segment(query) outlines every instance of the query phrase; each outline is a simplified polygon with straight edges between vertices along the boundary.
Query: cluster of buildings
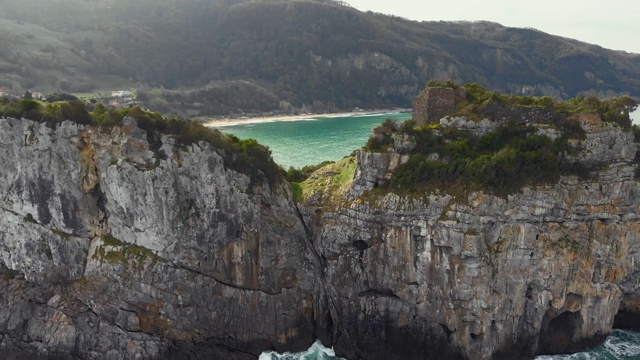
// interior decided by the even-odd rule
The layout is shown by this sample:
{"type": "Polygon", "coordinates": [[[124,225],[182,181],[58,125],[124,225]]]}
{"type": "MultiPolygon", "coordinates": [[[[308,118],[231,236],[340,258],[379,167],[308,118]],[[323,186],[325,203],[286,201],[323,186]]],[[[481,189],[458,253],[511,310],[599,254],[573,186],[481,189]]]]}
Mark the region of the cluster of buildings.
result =
{"type": "Polygon", "coordinates": [[[42,101],[46,100],[46,96],[40,92],[30,92],[28,91],[24,94],[22,96],[14,95],[4,88],[0,88],[0,98],[9,98],[13,99],[30,98],[36,100],[42,100],[42,101]]]}
{"type": "Polygon", "coordinates": [[[111,92],[111,96],[109,100],[109,105],[117,108],[134,106],[138,104],[132,91],[122,90],[116,90],[111,92]]]}
{"type": "MultiPolygon", "coordinates": [[[[84,99],[85,101],[89,101],[93,103],[100,103],[117,108],[133,107],[139,105],[139,101],[136,100],[135,92],[128,90],[115,90],[110,93],[98,94],[94,97],[84,99]]],[[[36,100],[45,101],[47,100],[47,96],[41,92],[35,91],[28,91],[21,95],[12,94],[7,88],[0,88],[0,98],[6,98],[19,100],[25,98],[36,100]]]]}

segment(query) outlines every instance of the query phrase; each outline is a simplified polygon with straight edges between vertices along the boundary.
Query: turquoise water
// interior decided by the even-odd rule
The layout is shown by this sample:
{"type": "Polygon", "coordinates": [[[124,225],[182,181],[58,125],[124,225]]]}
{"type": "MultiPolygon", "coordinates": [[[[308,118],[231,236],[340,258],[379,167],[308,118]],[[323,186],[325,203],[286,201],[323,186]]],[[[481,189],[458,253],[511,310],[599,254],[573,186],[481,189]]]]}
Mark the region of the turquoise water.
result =
{"type": "MultiPolygon", "coordinates": [[[[635,332],[619,330],[614,330],[603,344],[593,349],[580,353],[569,355],[543,356],[538,357],[534,360],[636,360],[640,359],[640,332],[635,332]]],[[[334,350],[325,348],[318,340],[310,349],[305,352],[299,353],[292,353],[278,354],[271,352],[264,352],[259,358],[259,360],[345,360],[335,356],[334,350]]]]}
{"type": "MultiPolygon", "coordinates": [[[[307,165],[315,165],[325,160],[337,161],[364,145],[370,136],[372,127],[379,125],[387,118],[394,118],[400,122],[411,118],[411,113],[386,113],[371,115],[355,115],[344,117],[321,117],[314,119],[310,119],[291,121],[281,121],[220,127],[220,130],[225,133],[231,133],[242,139],[253,138],[271,149],[274,160],[286,169],[290,166],[299,167],[307,165]]],[[[635,123],[640,123],[640,112],[637,111],[631,115],[635,123]]]]}
{"type": "Polygon", "coordinates": [[[394,118],[400,122],[412,117],[410,113],[386,113],[373,115],[356,115],[345,117],[328,117],[291,121],[282,121],[221,127],[220,130],[225,133],[230,133],[242,139],[253,138],[271,149],[274,160],[287,170],[290,166],[299,167],[307,165],[315,165],[327,160],[334,161],[340,160],[365,144],[370,136],[372,127],[379,125],[387,118],[394,118]]]}

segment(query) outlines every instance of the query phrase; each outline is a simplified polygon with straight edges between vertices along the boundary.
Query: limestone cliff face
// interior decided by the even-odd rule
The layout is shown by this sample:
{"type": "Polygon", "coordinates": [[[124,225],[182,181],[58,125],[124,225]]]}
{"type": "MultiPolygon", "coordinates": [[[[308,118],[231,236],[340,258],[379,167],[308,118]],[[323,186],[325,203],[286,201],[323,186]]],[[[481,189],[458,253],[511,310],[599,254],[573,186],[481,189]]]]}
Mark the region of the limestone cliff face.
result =
{"type": "Polygon", "coordinates": [[[445,193],[426,194],[422,197],[367,194],[396,167],[402,156],[393,149],[381,154],[360,152],[357,156],[358,167],[352,187],[329,202],[308,201],[303,210],[319,252],[326,260],[326,288],[334,321],[333,336],[336,349],[350,358],[381,359],[429,359],[452,358],[479,359],[526,359],[540,353],[572,352],[602,340],[611,331],[617,312],[619,322],[637,318],[640,303],[638,273],[640,233],[640,185],[634,178],[635,167],[632,163],[636,149],[632,134],[586,115],[580,119],[588,137],[579,144],[583,150],[576,156],[586,163],[610,163],[594,180],[581,181],[574,177],[566,177],[553,186],[526,188],[504,199],[477,191],[455,198],[445,193]]]}
{"type": "Polygon", "coordinates": [[[28,120],[0,119],[0,266],[5,274],[0,276],[0,348],[18,357],[36,353],[43,357],[95,359],[197,357],[253,358],[266,349],[292,349],[304,347],[315,339],[317,304],[321,303],[320,271],[305,230],[291,201],[288,186],[255,179],[223,167],[223,157],[205,142],[178,149],[171,138],[164,135],[159,149],[152,151],[146,135],[131,119],[125,119],[125,125],[111,130],[80,126],[67,121],[54,129],[28,120]]]}
{"type": "MultiPolygon", "coordinates": [[[[442,192],[410,197],[371,191],[389,178],[390,172],[408,160],[402,151],[413,147],[410,137],[396,137],[394,146],[384,154],[358,153],[354,180],[309,197],[297,207],[292,201],[289,185],[249,176],[225,167],[222,151],[202,142],[180,149],[168,135],[153,143],[131,118],[120,127],[103,129],[66,122],[53,128],[28,120],[0,119],[0,351],[10,358],[144,359],[185,358],[255,359],[262,350],[297,350],[319,338],[349,359],[467,359],[528,358],[538,353],[573,351],[603,339],[615,324],[634,326],[640,314],[640,186],[634,177],[636,145],[631,134],[587,116],[579,120],[588,133],[576,158],[586,163],[609,163],[597,178],[588,181],[566,176],[556,185],[525,189],[505,198],[477,192],[455,197],[442,192]]],[[[556,136],[553,128],[540,128],[547,135],[556,136]]],[[[450,120],[464,128],[466,119],[450,120]]]]}

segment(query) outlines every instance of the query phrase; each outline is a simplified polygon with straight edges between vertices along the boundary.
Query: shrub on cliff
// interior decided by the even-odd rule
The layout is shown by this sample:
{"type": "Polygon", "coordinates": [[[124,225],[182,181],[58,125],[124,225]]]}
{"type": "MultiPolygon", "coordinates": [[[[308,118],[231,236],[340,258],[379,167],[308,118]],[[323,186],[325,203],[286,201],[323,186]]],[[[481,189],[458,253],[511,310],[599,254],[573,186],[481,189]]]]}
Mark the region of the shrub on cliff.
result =
{"type": "Polygon", "coordinates": [[[182,119],[165,119],[161,114],[146,112],[137,107],[128,111],[126,115],[136,119],[139,127],[147,131],[149,142],[153,145],[160,146],[160,134],[169,134],[174,136],[176,145],[183,147],[200,142],[207,142],[220,151],[225,161],[225,165],[232,169],[250,175],[252,181],[264,176],[271,185],[284,178],[283,172],[273,161],[270,150],[253,139],[240,140],[234,136],[225,135],[216,129],[210,129],[194,121],[182,119]]]}
{"type": "Polygon", "coordinates": [[[287,180],[292,183],[298,183],[303,181],[307,179],[312,173],[321,168],[327,165],[334,163],[334,161],[324,161],[319,164],[315,165],[307,165],[300,168],[296,168],[292,166],[287,170],[286,175],[287,180]]]}
{"type": "Polygon", "coordinates": [[[388,118],[383,121],[381,125],[373,129],[373,135],[369,139],[365,147],[372,151],[382,151],[384,150],[393,144],[392,134],[398,131],[398,122],[394,119],[388,118]]]}
{"type": "MultiPolygon", "coordinates": [[[[529,96],[507,95],[491,92],[473,82],[472,84],[463,85],[466,92],[466,99],[458,103],[458,112],[454,115],[462,115],[474,118],[481,118],[490,115],[482,110],[490,105],[513,109],[522,108],[536,108],[548,110],[557,114],[592,113],[600,115],[604,121],[615,123],[626,129],[631,129],[631,120],[629,114],[638,107],[638,103],[632,98],[628,96],[622,96],[610,99],[602,100],[594,96],[581,96],[565,101],[556,101],[548,96],[537,97],[529,96]]],[[[448,83],[444,83],[448,88],[453,86],[448,83]]]]}
{"type": "Polygon", "coordinates": [[[208,128],[194,121],[181,119],[166,119],[160,114],[145,111],[138,107],[127,109],[106,109],[101,103],[95,106],[93,112],[89,113],[83,103],[77,101],[52,103],[44,105],[38,101],[25,99],[20,101],[0,100],[0,117],[25,118],[53,125],[67,120],[86,125],[92,125],[108,128],[121,125],[124,117],[129,116],[136,119],[138,126],[147,132],[151,149],[158,153],[162,134],[173,135],[177,146],[184,148],[189,145],[203,141],[208,143],[215,147],[224,159],[226,166],[237,171],[250,175],[252,181],[264,177],[271,185],[284,178],[284,172],[272,160],[270,150],[252,139],[246,140],[240,140],[233,136],[224,135],[220,131],[208,128]]]}
{"type": "Polygon", "coordinates": [[[563,174],[570,174],[588,177],[589,171],[569,158],[568,136],[562,136],[554,141],[544,135],[539,135],[535,127],[511,122],[500,126],[494,131],[478,137],[467,131],[449,127],[413,128],[409,132],[417,144],[410,154],[408,162],[398,168],[390,178],[389,188],[399,190],[409,190],[422,188],[433,189],[451,189],[455,187],[470,190],[488,189],[499,195],[509,194],[526,185],[535,185],[553,183],[563,174]]]}

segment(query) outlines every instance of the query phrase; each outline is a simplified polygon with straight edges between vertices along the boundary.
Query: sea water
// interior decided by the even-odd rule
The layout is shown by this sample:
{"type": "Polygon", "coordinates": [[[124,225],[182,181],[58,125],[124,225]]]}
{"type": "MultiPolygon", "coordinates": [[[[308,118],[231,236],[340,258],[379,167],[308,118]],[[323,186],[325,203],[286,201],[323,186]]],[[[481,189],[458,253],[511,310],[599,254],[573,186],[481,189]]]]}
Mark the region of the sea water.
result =
{"type": "MultiPolygon", "coordinates": [[[[534,360],[636,360],[640,359],[640,332],[635,332],[620,330],[614,330],[604,343],[592,349],[582,352],[570,355],[539,356],[534,360]]],[[[297,353],[292,353],[278,354],[271,352],[266,352],[260,355],[259,360],[345,360],[336,356],[334,351],[325,347],[317,340],[308,351],[297,353]]]]}
{"type": "Polygon", "coordinates": [[[604,343],[592,349],[582,352],[570,355],[541,356],[536,358],[536,360],[636,360],[640,359],[640,332],[636,332],[620,330],[614,330],[604,343]]]}
{"type": "Polygon", "coordinates": [[[323,346],[320,341],[316,341],[307,351],[298,353],[289,353],[279,354],[272,352],[266,352],[260,355],[259,360],[345,360],[335,356],[335,352],[331,349],[329,349],[323,346]]]}
{"type": "Polygon", "coordinates": [[[372,128],[381,124],[386,118],[396,119],[399,123],[411,117],[411,113],[401,113],[395,112],[364,115],[355,114],[351,116],[331,116],[292,121],[278,121],[220,127],[222,133],[230,133],[241,139],[254,138],[260,143],[269,147],[275,162],[287,169],[291,166],[298,168],[307,165],[315,165],[325,161],[335,161],[339,160],[365,145],[372,132],[372,128]]]}
{"type": "MultiPolygon", "coordinates": [[[[371,129],[380,124],[387,118],[392,118],[401,122],[411,117],[410,113],[385,113],[365,116],[357,115],[342,117],[321,117],[296,121],[271,122],[223,127],[221,131],[234,134],[242,139],[253,138],[270,148],[275,161],[286,168],[290,166],[299,167],[306,165],[314,165],[327,160],[338,160],[364,145],[371,134],[371,129]]],[[[640,360],[640,332],[614,330],[603,344],[587,351],[571,355],[540,356],[535,360],[640,360]]],[[[271,352],[265,352],[260,356],[260,360],[338,360],[333,350],[325,348],[318,340],[306,352],[278,354],[271,352]]],[[[637,112],[634,116],[637,124],[639,116],[637,112]]]]}

